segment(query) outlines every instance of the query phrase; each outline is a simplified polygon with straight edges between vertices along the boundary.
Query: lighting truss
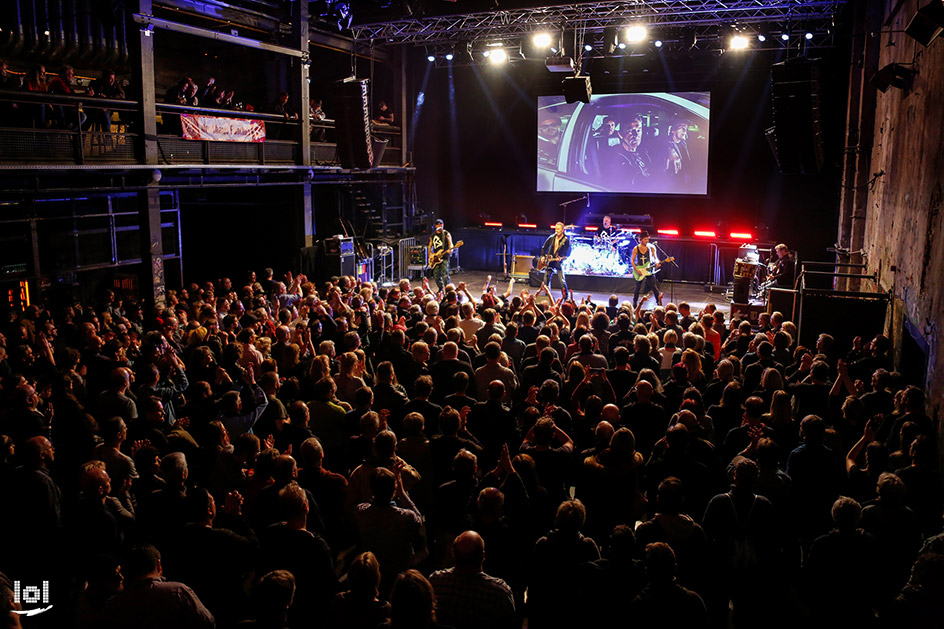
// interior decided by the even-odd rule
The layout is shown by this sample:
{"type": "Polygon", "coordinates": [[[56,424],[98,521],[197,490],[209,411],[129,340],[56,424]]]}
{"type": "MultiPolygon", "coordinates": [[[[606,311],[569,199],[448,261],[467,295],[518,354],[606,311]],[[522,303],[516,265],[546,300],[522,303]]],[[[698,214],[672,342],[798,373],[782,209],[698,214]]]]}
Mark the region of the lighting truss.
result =
{"type": "Polygon", "coordinates": [[[629,2],[614,1],[575,3],[541,8],[509,10],[398,20],[381,23],[354,25],[353,30],[355,40],[371,40],[375,45],[428,44],[475,40],[511,41],[542,27],[554,27],[572,30],[581,29],[588,33],[601,33],[605,27],[624,26],[630,21],[646,23],[650,28],[669,27],[710,27],[734,24],[745,25],[767,23],[798,25],[817,36],[831,33],[833,17],[847,0],[638,0],[629,2]]]}

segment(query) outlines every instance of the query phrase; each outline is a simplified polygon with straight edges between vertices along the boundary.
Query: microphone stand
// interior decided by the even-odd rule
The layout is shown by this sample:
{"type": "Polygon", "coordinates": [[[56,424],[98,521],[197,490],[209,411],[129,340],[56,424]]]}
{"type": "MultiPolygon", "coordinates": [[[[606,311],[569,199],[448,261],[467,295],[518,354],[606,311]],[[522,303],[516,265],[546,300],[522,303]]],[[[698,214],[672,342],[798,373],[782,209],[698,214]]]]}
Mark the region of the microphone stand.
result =
{"type": "MultiPolygon", "coordinates": [[[[666,259],[670,257],[664,249],[660,247],[657,241],[653,242],[652,243],[658,252],[666,259]]],[[[670,300],[675,303],[675,283],[674,281],[670,288],[670,300]]],[[[675,260],[672,260],[672,264],[676,265],[676,268],[680,268],[680,267],[675,260]]]]}
{"type": "Polygon", "coordinates": [[[562,217],[561,221],[566,225],[566,215],[567,207],[572,204],[582,201],[587,201],[589,204],[589,195],[585,195],[575,199],[569,200],[559,204],[562,209],[562,217]]]}

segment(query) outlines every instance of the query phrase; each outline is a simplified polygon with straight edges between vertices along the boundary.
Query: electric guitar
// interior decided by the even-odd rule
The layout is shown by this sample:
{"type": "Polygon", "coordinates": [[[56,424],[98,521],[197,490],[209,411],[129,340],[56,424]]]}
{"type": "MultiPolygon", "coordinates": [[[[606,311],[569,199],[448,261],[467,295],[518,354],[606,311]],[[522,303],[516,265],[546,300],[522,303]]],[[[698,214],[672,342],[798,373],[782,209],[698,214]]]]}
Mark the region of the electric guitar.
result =
{"type": "Polygon", "coordinates": [[[670,257],[658,262],[653,262],[647,265],[638,266],[633,264],[633,276],[636,281],[641,281],[650,276],[654,275],[660,271],[662,263],[672,262],[676,259],[674,257],[670,257]]]}
{"type": "Polygon", "coordinates": [[[565,258],[561,256],[551,256],[543,255],[538,258],[536,269],[537,271],[541,271],[550,263],[554,262],[558,262],[564,260],[565,258]]]}
{"type": "Polygon", "coordinates": [[[428,262],[428,267],[433,268],[439,265],[447,255],[449,255],[454,250],[464,245],[464,241],[460,240],[450,248],[441,250],[430,255],[428,262]]]}

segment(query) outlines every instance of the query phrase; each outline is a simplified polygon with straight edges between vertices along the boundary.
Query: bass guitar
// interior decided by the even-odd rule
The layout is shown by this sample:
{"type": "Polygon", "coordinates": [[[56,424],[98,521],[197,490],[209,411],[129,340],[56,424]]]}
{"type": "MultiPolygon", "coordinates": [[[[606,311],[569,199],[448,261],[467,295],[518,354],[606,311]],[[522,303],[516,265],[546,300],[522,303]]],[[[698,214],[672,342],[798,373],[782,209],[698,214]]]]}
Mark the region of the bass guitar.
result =
{"type": "Polygon", "coordinates": [[[536,269],[538,271],[542,271],[550,263],[554,262],[558,262],[564,260],[565,258],[561,256],[550,256],[544,255],[539,257],[537,262],[536,269]]]}
{"type": "Polygon", "coordinates": [[[672,262],[676,259],[673,257],[669,257],[664,260],[640,266],[633,265],[633,276],[636,281],[641,281],[650,276],[654,275],[660,271],[662,263],[672,262]]]}
{"type": "Polygon", "coordinates": [[[441,250],[430,255],[428,262],[428,267],[433,268],[439,265],[453,250],[457,249],[463,245],[464,241],[460,240],[450,248],[441,250]]]}

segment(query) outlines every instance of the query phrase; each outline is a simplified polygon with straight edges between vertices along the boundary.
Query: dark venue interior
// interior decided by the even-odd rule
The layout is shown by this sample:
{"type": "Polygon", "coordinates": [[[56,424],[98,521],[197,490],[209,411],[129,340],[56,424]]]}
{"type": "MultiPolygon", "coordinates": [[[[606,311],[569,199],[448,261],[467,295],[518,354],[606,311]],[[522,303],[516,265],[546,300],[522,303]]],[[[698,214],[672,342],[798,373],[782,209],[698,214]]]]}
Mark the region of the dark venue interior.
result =
{"type": "Polygon", "coordinates": [[[940,0],[600,0],[568,3],[521,0],[5,0],[0,3],[0,503],[0,628],[511,629],[641,627],[925,629],[944,626],[944,377],[944,133],[944,2],[940,0]]]}

